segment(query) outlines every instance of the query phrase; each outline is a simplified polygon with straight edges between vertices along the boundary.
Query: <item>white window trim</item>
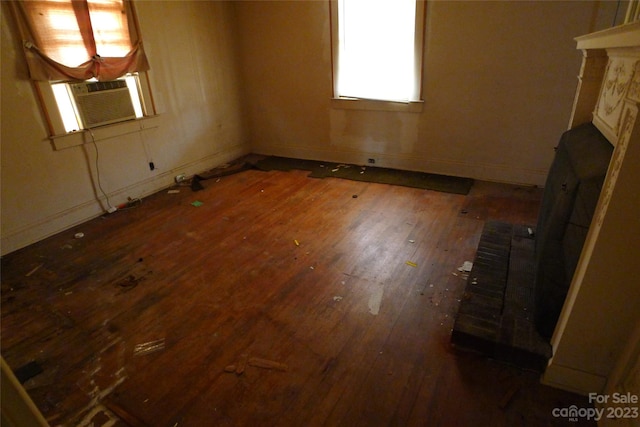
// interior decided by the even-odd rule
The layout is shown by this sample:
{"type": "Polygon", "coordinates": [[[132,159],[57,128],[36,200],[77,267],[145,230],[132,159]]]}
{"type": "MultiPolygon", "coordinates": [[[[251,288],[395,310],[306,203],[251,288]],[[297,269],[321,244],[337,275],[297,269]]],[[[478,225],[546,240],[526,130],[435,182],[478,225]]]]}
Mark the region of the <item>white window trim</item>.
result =
{"type": "Polygon", "coordinates": [[[422,92],[423,59],[424,53],[426,10],[426,0],[416,0],[415,45],[415,59],[414,68],[415,84],[418,99],[407,102],[401,102],[344,97],[337,96],[338,90],[339,62],[339,55],[338,0],[329,0],[332,59],[332,79],[333,93],[331,101],[331,108],[338,109],[347,109],[381,111],[422,112],[424,104],[422,92]]]}
{"type": "Polygon", "coordinates": [[[89,143],[96,142],[159,127],[160,125],[160,116],[154,115],[107,125],[96,127],[91,129],[91,134],[85,130],[81,130],[64,134],[49,137],[55,150],[57,151],[89,143]]]}

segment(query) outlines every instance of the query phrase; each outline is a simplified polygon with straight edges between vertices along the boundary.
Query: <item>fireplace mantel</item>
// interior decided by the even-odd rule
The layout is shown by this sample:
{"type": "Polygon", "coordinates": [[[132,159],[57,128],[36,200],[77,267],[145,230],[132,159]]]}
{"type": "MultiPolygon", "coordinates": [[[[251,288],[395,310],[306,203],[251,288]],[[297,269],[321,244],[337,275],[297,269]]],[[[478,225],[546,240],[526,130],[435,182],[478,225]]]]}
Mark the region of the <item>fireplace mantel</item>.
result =
{"type": "Polygon", "coordinates": [[[552,338],[553,353],[543,377],[544,383],[583,394],[625,392],[640,394],[640,290],[636,267],[640,254],[640,216],[638,209],[640,203],[640,122],[637,118],[640,105],[640,22],[634,22],[576,38],[577,48],[583,52],[583,58],[569,129],[591,121],[615,148],[599,199],[561,315],[552,338]]]}
{"type": "Polygon", "coordinates": [[[627,47],[636,48],[640,46],[640,21],[614,27],[585,35],[574,38],[577,43],[576,48],[581,50],[588,49],[600,49],[623,48],[627,47]]]}
{"type": "Polygon", "coordinates": [[[583,53],[583,63],[578,77],[579,83],[569,127],[571,129],[590,120],[615,147],[625,127],[629,125],[627,116],[631,113],[635,116],[640,98],[640,22],[635,22],[575,38],[578,47],[583,53]]]}

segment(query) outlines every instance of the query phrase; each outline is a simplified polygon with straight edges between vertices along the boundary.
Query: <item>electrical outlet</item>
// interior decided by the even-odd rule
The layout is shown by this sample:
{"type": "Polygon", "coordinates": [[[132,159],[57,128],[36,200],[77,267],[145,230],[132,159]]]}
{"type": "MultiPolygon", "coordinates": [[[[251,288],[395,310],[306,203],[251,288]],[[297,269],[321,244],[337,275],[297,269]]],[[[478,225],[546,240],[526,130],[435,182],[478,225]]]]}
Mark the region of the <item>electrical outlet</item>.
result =
{"type": "Polygon", "coordinates": [[[176,183],[180,183],[186,180],[186,175],[184,174],[180,174],[176,176],[175,177],[175,181],[176,183]]]}
{"type": "Polygon", "coordinates": [[[376,162],[377,161],[373,158],[369,158],[368,161],[369,164],[375,164],[376,162]]]}

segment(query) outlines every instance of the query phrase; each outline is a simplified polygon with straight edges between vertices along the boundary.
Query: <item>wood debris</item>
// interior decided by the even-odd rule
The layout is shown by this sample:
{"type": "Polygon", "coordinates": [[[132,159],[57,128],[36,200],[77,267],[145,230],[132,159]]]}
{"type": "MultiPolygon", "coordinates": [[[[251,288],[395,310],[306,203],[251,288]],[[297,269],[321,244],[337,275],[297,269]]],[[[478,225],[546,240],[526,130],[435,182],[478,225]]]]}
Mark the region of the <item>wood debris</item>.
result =
{"type": "Polygon", "coordinates": [[[236,373],[238,375],[242,375],[244,372],[246,366],[247,360],[247,354],[242,354],[240,358],[240,360],[237,366],[236,373]]]}
{"type": "Polygon", "coordinates": [[[250,366],[258,367],[260,368],[277,370],[282,371],[288,371],[288,365],[266,359],[259,358],[255,357],[251,357],[248,362],[250,366]]]}
{"type": "Polygon", "coordinates": [[[224,368],[224,372],[231,373],[235,373],[238,375],[242,375],[245,370],[247,365],[264,369],[275,370],[284,372],[288,371],[288,365],[271,360],[262,358],[254,357],[248,358],[248,354],[242,354],[238,363],[228,365],[224,368]]]}

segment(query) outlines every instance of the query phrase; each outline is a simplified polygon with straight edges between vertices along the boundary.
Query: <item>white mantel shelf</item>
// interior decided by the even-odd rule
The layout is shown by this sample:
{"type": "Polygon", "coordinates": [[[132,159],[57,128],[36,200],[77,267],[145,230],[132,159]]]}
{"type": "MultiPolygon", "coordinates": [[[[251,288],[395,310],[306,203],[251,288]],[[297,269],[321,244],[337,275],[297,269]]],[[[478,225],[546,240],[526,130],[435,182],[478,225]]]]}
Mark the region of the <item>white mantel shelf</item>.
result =
{"type": "Polygon", "coordinates": [[[600,31],[577,37],[574,39],[577,43],[577,49],[608,49],[617,48],[636,47],[640,46],[640,21],[614,27],[600,31]]]}

